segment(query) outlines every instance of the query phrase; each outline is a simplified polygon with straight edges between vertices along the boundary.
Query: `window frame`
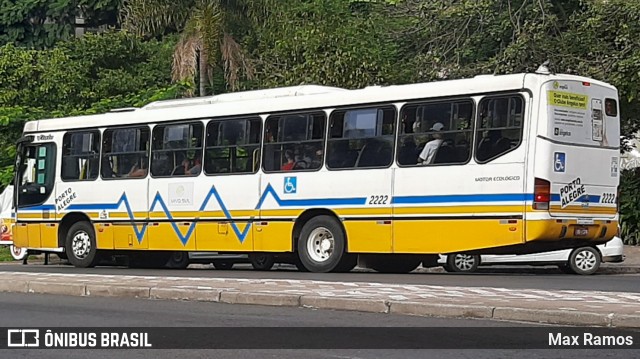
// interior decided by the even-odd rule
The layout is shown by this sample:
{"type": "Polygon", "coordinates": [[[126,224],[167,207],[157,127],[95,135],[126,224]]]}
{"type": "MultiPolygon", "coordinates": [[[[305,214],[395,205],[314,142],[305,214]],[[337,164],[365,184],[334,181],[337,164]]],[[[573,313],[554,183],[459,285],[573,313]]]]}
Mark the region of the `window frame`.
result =
{"type": "MultiPolygon", "coordinates": [[[[155,123],[150,133],[149,158],[149,166],[148,175],[152,178],[156,178],[160,179],[165,178],[196,178],[202,175],[204,171],[204,164],[203,166],[204,155],[203,150],[205,146],[205,142],[206,129],[208,122],[204,123],[207,119],[198,118],[200,119],[183,119],[178,122],[174,121],[168,122],[161,122],[155,123]],[[152,170],[154,147],[153,149],[155,132],[159,128],[165,128],[171,126],[192,125],[194,124],[198,124],[202,126],[201,139],[201,146],[199,150],[201,161],[201,168],[198,174],[190,175],[172,175],[162,176],[154,175],[152,170]]],[[[173,149],[171,150],[184,151],[198,151],[198,147],[189,148],[173,149]]],[[[165,152],[170,150],[161,149],[160,152],[165,152]]]]}
{"type": "MultiPolygon", "coordinates": [[[[519,148],[523,142],[524,138],[524,129],[526,125],[527,117],[527,112],[526,114],[527,106],[526,99],[522,92],[505,92],[507,93],[493,94],[487,94],[483,96],[477,104],[476,114],[474,128],[472,155],[473,159],[476,163],[481,165],[489,163],[519,148]],[[520,134],[518,143],[507,151],[503,152],[496,156],[487,158],[487,160],[481,161],[477,159],[477,148],[480,143],[476,144],[480,130],[479,121],[481,121],[479,108],[482,102],[488,99],[505,98],[515,98],[519,98],[522,102],[522,121],[519,134],[520,134]]],[[[515,128],[494,127],[489,129],[515,129],[515,128]]],[[[483,131],[488,129],[482,129],[483,131]]]]}
{"type": "Polygon", "coordinates": [[[262,142],[261,151],[261,163],[259,168],[266,174],[281,173],[317,172],[326,167],[326,141],[328,137],[328,129],[329,117],[325,109],[319,109],[317,110],[307,110],[282,112],[271,114],[264,119],[263,124],[261,140],[262,142]],[[274,144],[300,144],[309,143],[312,142],[320,142],[323,150],[321,165],[317,168],[303,169],[298,169],[286,171],[281,169],[271,171],[264,169],[264,157],[266,153],[266,146],[274,144]],[[322,138],[317,140],[288,141],[282,142],[266,142],[267,130],[267,121],[272,118],[276,117],[297,116],[304,116],[307,115],[321,115],[323,119],[322,138]]]}
{"type": "MultiPolygon", "coordinates": [[[[21,150],[23,150],[27,147],[35,147],[50,146],[51,157],[48,157],[50,163],[53,167],[51,174],[50,187],[48,191],[48,195],[44,196],[42,200],[37,202],[30,202],[26,204],[20,204],[20,198],[25,195],[20,195],[19,191],[22,185],[17,183],[12,183],[15,185],[14,192],[14,196],[17,192],[17,198],[13,201],[17,209],[41,205],[49,200],[53,194],[55,197],[56,179],[56,170],[55,168],[58,162],[57,157],[57,153],[58,147],[56,142],[52,141],[48,141],[46,142],[32,142],[24,145],[21,150]]],[[[14,178],[20,178],[23,176],[17,177],[18,173],[14,174],[14,178]]]]}
{"type": "MultiPolygon", "coordinates": [[[[209,119],[204,127],[203,152],[203,157],[202,172],[206,176],[218,176],[241,175],[252,175],[257,173],[261,170],[263,149],[262,145],[264,141],[263,137],[264,133],[265,121],[258,115],[250,115],[248,116],[235,117],[215,118],[209,119]],[[209,126],[216,122],[234,121],[238,121],[241,120],[248,121],[257,120],[260,126],[257,147],[259,151],[258,160],[258,164],[253,172],[239,172],[217,173],[209,173],[205,170],[206,166],[204,164],[206,159],[207,149],[212,148],[228,148],[231,146],[207,146],[208,135],[209,131],[209,126]]],[[[242,147],[236,145],[234,147],[242,147]]]]}
{"type": "Polygon", "coordinates": [[[62,182],[92,182],[96,180],[101,177],[102,162],[101,159],[102,147],[102,143],[103,139],[101,131],[98,129],[80,129],[78,130],[73,130],[65,132],[62,140],[61,147],[60,178],[62,182]],[[66,179],[63,177],[64,159],[66,157],[81,158],[85,158],[84,155],[75,155],[65,156],[65,141],[68,136],[75,134],[84,134],[89,133],[97,134],[97,138],[98,146],[97,151],[92,156],[96,156],[97,153],[98,165],[98,174],[95,178],[79,179],[66,179]]]}
{"type": "MultiPolygon", "coordinates": [[[[364,104],[353,106],[346,106],[335,108],[329,113],[327,124],[327,133],[325,137],[324,158],[324,167],[329,171],[369,170],[374,169],[382,169],[389,168],[394,165],[396,154],[396,144],[398,135],[399,113],[397,106],[393,103],[387,102],[385,103],[364,104]],[[330,138],[332,116],[337,112],[345,111],[344,112],[361,110],[372,109],[374,108],[378,111],[387,108],[392,109],[394,113],[393,132],[390,136],[392,137],[392,141],[391,145],[392,151],[391,159],[388,165],[382,166],[360,167],[354,167],[332,168],[328,166],[327,160],[327,156],[329,141],[334,141],[345,140],[345,138],[333,139],[330,138]]],[[[376,136],[372,137],[352,138],[355,140],[376,138],[380,138],[385,136],[376,136]]],[[[344,121],[343,123],[343,134],[344,132],[344,121]]]]}
{"type": "MultiPolygon", "coordinates": [[[[101,150],[101,155],[100,159],[101,165],[100,178],[107,181],[116,180],[137,180],[146,179],[150,174],[150,153],[152,134],[152,130],[148,124],[135,124],[137,125],[126,126],[122,126],[108,127],[104,129],[103,134],[103,142],[106,137],[104,134],[108,131],[113,131],[127,129],[144,129],[148,130],[149,136],[149,148],[145,152],[147,159],[147,174],[142,177],[130,177],[126,176],[118,177],[104,177],[102,171],[102,160],[107,157],[103,149],[105,148],[104,143],[102,143],[101,150]]],[[[137,151],[133,152],[110,152],[109,154],[115,153],[118,154],[135,154],[143,152],[141,151],[137,151]]]]}
{"type": "MultiPolygon", "coordinates": [[[[467,100],[471,103],[472,109],[471,117],[469,120],[470,127],[468,131],[470,132],[469,154],[467,160],[464,162],[446,163],[438,163],[423,165],[417,163],[414,165],[401,165],[398,159],[400,141],[400,136],[404,136],[406,134],[401,134],[399,130],[397,132],[395,148],[395,163],[400,168],[417,168],[468,165],[474,158],[474,141],[476,129],[476,122],[478,103],[471,95],[467,97],[436,98],[420,100],[413,100],[403,104],[398,113],[398,122],[397,127],[400,128],[402,120],[401,115],[407,106],[416,106],[434,104],[461,102],[467,100]]],[[[452,133],[465,132],[463,131],[450,131],[450,130],[443,133],[452,133]]],[[[424,132],[421,134],[429,134],[429,132],[424,132]]]]}

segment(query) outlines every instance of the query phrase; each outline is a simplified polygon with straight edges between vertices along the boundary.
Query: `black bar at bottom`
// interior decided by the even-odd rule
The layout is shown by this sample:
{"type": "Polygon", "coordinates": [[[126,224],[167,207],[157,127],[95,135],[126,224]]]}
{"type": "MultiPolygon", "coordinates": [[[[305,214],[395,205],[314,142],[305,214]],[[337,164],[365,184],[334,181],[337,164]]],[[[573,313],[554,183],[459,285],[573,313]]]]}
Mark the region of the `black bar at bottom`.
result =
{"type": "Polygon", "coordinates": [[[552,349],[640,349],[640,329],[626,329],[575,327],[365,327],[170,327],[67,328],[54,327],[50,328],[0,328],[0,349],[87,348],[138,348],[161,349],[552,349]]]}

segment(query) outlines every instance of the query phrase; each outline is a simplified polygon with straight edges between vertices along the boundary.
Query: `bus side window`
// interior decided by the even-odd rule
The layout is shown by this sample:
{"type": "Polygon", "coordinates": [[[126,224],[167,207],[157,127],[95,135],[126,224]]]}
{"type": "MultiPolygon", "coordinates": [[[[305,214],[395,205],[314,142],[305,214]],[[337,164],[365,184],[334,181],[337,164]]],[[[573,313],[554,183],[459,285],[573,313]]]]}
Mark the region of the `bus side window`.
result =
{"type": "Polygon", "coordinates": [[[148,171],[149,161],[149,150],[150,130],[146,125],[139,127],[111,128],[104,131],[103,138],[103,147],[101,164],[101,174],[103,179],[126,178],[139,178],[146,177],[148,171]]]}
{"type": "Polygon", "coordinates": [[[490,97],[481,100],[479,106],[479,114],[477,118],[475,156],[477,162],[482,163],[491,161],[511,151],[519,146],[522,138],[522,132],[524,113],[524,106],[523,99],[519,96],[514,95],[510,96],[490,97]]]}
{"type": "Polygon", "coordinates": [[[455,100],[410,104],[403,107],[401,111],[401,130],[397,152],[397,161],[400,166],[408,166],[441,164],[463,164],[469,161],[471,151],[470,145],[472,134],[471,121],[474,109],[473,102],[468,99],[457,99],[455,100]]]}
{"type": "Polygon", "coordinates": [[[323,150],[326,119],[324,113],[300,113],[271,116],[266,120],[265,140],[262,165],[265,172],[316,170],[322,166],[324,148],[323,150]]]}
{"type": "Polygon", "coordinates": [[[100,146],[100,131],[67,132],[63,138],[61,176],[62,180],[69,181],[93,180],[98,177],[98,173],[100,146]]]}
{"type": "Polygon", "coordinates": [[[254,173],[258,170],[253,164],[259,152],[262,122],[260,118],[237,119],[213,120],[207,125],[205,149],[204,170],[206,174],[247,173],[254,173]]]}
{"type": "Polygon", "coordinates": [[[152,175],[157,177],[178,176],[195,176],[199,175],[202,169],[202,154],[203,124],[200,122],[160,125],[154,127],[151,145],[151,171],[152,175]],[[167,169],[171,170],[167,174],[167,169]]]}

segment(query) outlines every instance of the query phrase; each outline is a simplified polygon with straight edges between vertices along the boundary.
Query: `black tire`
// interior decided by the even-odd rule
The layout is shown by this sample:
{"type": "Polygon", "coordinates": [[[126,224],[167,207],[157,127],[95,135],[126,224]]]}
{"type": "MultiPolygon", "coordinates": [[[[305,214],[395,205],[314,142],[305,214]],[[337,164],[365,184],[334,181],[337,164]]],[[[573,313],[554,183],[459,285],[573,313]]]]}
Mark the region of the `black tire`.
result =
{"type": "Polygon", "coordinates": [[[230,261],[221,260],[217,260],[212,262],[213,267],[217,270],[229,270],[233,268],[234,263],[230,261]]]}
{"type": "Polygon", "coordinates": [[[461,253],[457,253],[448,255],[447,256],[447,260],[445,265],[443,265],[444,269],[449,272],[466,273],[471,273],[476,271],[480,263],[480,255],[472,255],[461,253]]]}
{"type": "Polygon", "coordinates": [[[305,267],[297,256],[296,257],[293,262],[293,263],[298,270],[298,271],[303,272],[309,272],[309,270],[305,267]]]}
{"type": "Polygon", "coordinates": [[[334,217],[325,215],[319,215],[309,220],[303,227],[298,240],[298,255],[301,265],[309,271],[317,273],[325,273],[335,271],[338,269],[345,255],[346,242],[344,233],[340,224],[334,217]]]}
{"type": "Polygon", "coordinates": [[[174,269],[184,269],[188,267],[189,263],[189,252],[183,251],[173,251],[165,265],[167,268],[174,269]]]}
{"type": "Polygon", "coordinates": [[[342,273],[346,273],[351,271],[352,270],[357,266],[358,256],[359,255],[355,254],[345,253],[342,259],[338,265],[335,269],[334,272],[342,273]]]}
{"type": "Polygon", "coordinates": [[[96,241],[94,229],[88,222],[83,221],[75,223],[71,226],[67,233],[65,241],[65,249],[69,262],[76,267],[83,268],[93,267],[98,263],[99,259],[98,251],[96,245],[96,241]]]}
{"type": "Polygon", "coordinates": [[[271,270],[275,263],[275,255],[268,253],[251,253],[247,256],[252,266],[256,270],[263,271],[267,271],[271,270]]]}
{"type": "Polygon", "coordinates": [[[599,269],[601,262],[601,258],[600,254],[598,250],[592,247],[581,247],[573,250],[570,255],[568,265],[571,270],[576,274],[583,275],[589,275],[595,273],[599,269]]]}
{"type": "Polygon", "coordinates": [[[560,270],[562,272],[566,274],[576,274],[568,265],[564,264],[560,265],[558,265],[558,267],[560,270]]]}
{"type": "Polygon", "coordinates": [[[384,257],[377,258],[370,263],[369,267],[374,270],[381,273],[396,273],[400,274],[409,273],[416,269],[421,263],[421,259],[413,257],[411,258],[403,257],[399,257],[395,258],[392,256],[387,257],[383,256],[384,257]]]}

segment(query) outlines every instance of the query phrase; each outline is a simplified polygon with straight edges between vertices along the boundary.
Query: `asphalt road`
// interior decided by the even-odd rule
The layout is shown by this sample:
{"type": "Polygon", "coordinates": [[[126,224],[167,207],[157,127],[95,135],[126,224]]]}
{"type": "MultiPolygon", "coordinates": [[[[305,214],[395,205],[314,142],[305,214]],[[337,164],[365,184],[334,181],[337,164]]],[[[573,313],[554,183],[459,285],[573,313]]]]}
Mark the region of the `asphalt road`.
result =
{"type": "Polygon", "coordinates": [[[484,269],[480,272],[471,274],[429,273],[392,274],[354,272],[348,273],[305,273],[297,271],[288,266],[266,272],[252,270],[249,265],[239,264],[231,270],[216,270],[212,268],[191,268],[184,270],[175,270],[163,269],[157,270],[134,269],[122,267],[99,267],[87,269],[75,268],[69,265],[52,264],[47,266],[36,264],[23,265],[11,263],[0,265],[0,271],[48,272],[53,273],[86,273],[116,275],[169,276],[180,276],[222,278],[298,279],[355,282],[378,282],[383,283],[473,287],[494,287],[516,289],[579,290],[625,292],[640,293],[640,274],[597,274],[589,276],[567,275],[552,267],[528,269],[484,269]]]}
{"type": "MultiPolygon", "coordinates": [[[[519,324],[480,320],[446,319],[318,310],[295,308],[267,307],[213,303],[170,301],[158,301],[112,298],[90,298],[0,293],[0,315],[3,327],[69,327],[76,328],[81,326],[104,327],[142,327],[157,326],[190,327],[206,326],[247,327],[263,326],[276,327],[296,327],[300,326],[321,327],[437,327],[444,331],[449,327],[476,327],[475,332],[497,330],[501,327],[513,327],[519,324]]],[[[436,350],[367,350],[279,350],[253,350],[239,349],[217,350],[64,350],[7,350],[0,353],[3,358],[112,358],[121,356],[131,358],[231,358],[399,358],[530,358],[562,357],[567,358],[624,358],[639,357],[640,350],[623,350],[617,349],[583,350],[462,350],[458,349],[436,350]]],[[[546,326],[543,330],[556,331],[562,329],[546,326]]],[[[470,335],[466,331],[459,336],[470,335]]],[[[640,334],[636,333],[634,337],[640,339],[640,334]]]]}

